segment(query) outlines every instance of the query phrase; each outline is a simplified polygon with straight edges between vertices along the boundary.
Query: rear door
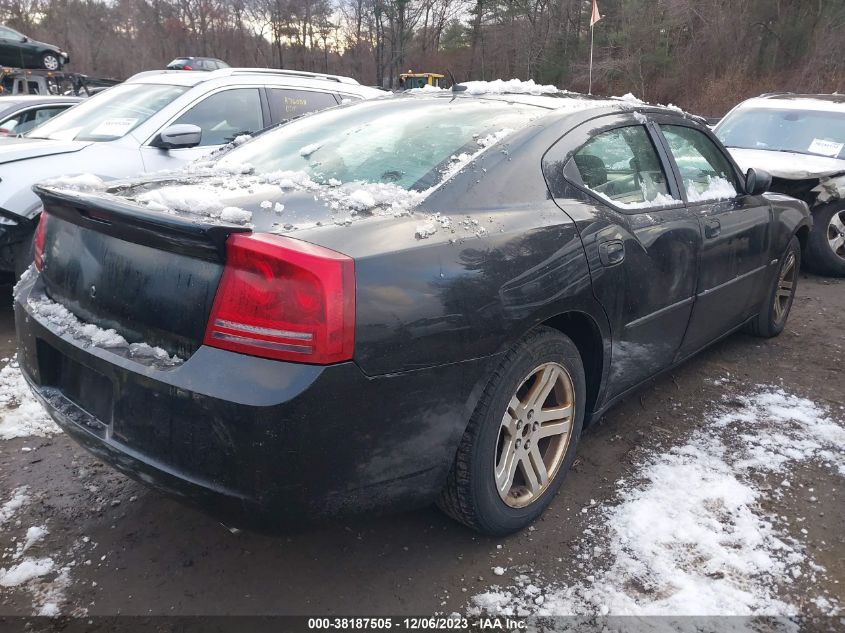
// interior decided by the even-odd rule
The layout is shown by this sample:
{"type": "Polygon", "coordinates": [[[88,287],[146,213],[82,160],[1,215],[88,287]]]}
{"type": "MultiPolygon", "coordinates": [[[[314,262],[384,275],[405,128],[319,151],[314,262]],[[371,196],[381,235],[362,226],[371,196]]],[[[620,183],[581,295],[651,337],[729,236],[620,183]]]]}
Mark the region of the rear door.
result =
{"type": "Polygon", "coordinates": [[[680,123],[675,119],[664,119],[659,125],[662,138],[677,171],[682,193],[689,209],[698,220],[703,239],[694,308],[690,325],[678,358],[691,354],[742,323],[757,309],[761,298],[768,261],[771,206],[763,196],[746,196],[738,171],[722,149],[708,134],[691,124],[680,123]]]}
{"type": "Polygon", "coordinates": [[[588,123],[573,133],[583,135],[583,143],[566,163],[565,172],[567,180],[593,198],[595,214],[581,232],[591,270],[594,292],[610,319],[613,335],[608,397],[617,395],[671,364],[681,344],[692,309],[701,239],[697,220],[685,207],[664,150],[657,140],[656,131],[648,126],[644,115],[608,116],[588,123]]]}
{"type": "Polygon", "coordinates": [[[280,123],[310,113],[338,105],[338,101],[334,94],[326,92],[287,88],[279,88],[271,87],[267,89],[271,116],[274,123],[280,123]]]}

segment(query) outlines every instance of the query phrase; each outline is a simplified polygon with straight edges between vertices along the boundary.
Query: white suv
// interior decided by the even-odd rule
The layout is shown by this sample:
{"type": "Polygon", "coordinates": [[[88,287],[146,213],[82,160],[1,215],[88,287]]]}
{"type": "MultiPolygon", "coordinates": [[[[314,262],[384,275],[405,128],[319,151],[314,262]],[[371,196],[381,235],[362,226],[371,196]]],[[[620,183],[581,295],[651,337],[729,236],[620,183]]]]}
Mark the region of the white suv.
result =
{"type": "Polygon", "coordinates": [[[160,70],[138,73],[125,82],[92,97],[32,130],[25,137],[0,139],[0,270],[20,270],[28,264],[31,239],[40,209],[39,198],[30,190],[33,184],[46,179],[89,172],[107,180],[176,167],[198,158],[244,134],[249,134],[290,119],[346,102],[386,95],[384,91],[363,86],[349,77],[292,71],[265,69],[227,68],[205,73],[160,70]]]}
{"type": "Polygon", "coordinates": [[[719,122],[714,131],[743,170],[753,167],[768,171],[773,177],[771,190],[799,198],[808,203],[813,215],[814,225],[806,243],[805,259],[812,269],[820,273],[845,277],[845,95],[779,93],[766,95],[741,102],[719,122]]]}

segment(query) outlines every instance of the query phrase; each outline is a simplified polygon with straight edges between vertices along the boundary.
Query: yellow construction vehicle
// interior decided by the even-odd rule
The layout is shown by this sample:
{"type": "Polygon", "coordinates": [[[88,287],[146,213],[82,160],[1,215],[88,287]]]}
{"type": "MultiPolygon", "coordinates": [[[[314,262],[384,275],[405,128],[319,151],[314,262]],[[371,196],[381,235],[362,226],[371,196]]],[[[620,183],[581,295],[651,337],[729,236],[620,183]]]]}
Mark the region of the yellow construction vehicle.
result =
{"type": "Polygon", "coordinates": [[[415,73],[410,70],[406,73],[400,73],[399,78],[400,88],[405,89],[422,88],[427,85],[437,88],[440,88],[440,80],[444,78],[444,75],[436,73],[415,73]]]}

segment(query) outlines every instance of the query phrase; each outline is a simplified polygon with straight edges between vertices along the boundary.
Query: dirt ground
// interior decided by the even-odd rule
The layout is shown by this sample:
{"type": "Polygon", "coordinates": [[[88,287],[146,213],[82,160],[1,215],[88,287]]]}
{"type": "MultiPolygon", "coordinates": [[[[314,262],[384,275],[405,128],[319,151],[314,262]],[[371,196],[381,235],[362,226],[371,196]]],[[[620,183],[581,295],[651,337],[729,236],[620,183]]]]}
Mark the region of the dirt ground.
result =
{"type": "MultiPolygon", "coordinates": [[[[492,569],[499,565],[551,577],[567,566],[592,516],[579,509],[613,499],[616,479],[627,475],[643,450],[667,448],[684,441],[698,420],[726,393],[715,378],[729,376],[735,385],[784,385],[789,391],[840,412],[845,404],[842,369],[845,350],[845,281],[803,275],[787,330],[777,339],[761,340],[737,333],[628,398],[584,434],[575,466],[555,501],[535,529],[503,539],[483,538],[447,519],[433,508],[392,516],[359,518],[280,537],[231,532],[211,519],[122,476],[96,461],[63,434],[50,438],[29,437],[0,442],[0,489],[3,499],[18,486],[27,485],[34,500],[19,513],[20,526],[47,524],[50,533],[41,548],[72,564],[62,613],[113,614],[362,614],[427,614],[465,611],[470,596],[483,592],[496,582],[492,569]]],[[[774,502],[777,514],[790,518],[785,527],[803,540],[814,561],[828,570],[813,588],[800,578],[790,588],[792,602],[822,592],[845,605],[845,503],[838,474],[806,463],[791,473],[792,493],[774,502]]],[[[32,614],[32,594],[18,589],[0,591],[0,614],[32,614]]],[[[0,319],[0,356],[13,354],[13,328],[8,290],[4,289],[0,319]]],[[[0,551],[14,550],[11,530],[0,532],[0,551]]]]}

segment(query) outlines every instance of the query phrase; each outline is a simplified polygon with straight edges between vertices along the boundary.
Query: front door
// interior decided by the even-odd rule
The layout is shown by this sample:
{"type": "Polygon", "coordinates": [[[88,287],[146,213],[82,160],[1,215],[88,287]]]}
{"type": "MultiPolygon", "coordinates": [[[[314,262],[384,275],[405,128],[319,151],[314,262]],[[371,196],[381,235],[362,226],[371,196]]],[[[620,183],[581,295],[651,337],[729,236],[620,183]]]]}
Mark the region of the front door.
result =
{"type": "Polygon", "coordinates": [[[604,118],[616,126],[595,128],[597,122],[590,122],[590,137],[573,155],[566,168],[566,177],[594,199],[596,220],[581,231],[591,271],[594,293],[610,318],[612,333],[612,355],[607,396],[612,397],[634,386],[672,363],[685,333],[693,303],[701,238],[697,220],[685,207],[674,178],[667,169],[665,150],[656,143],[656,132],[647,126],[642,115],[618,115],[604,118]]]}
{"type": "Polygon", "coordinates": [[[746,195],[739,174],[723,151],[703,131],[691,126],[675,124],[659,124],[663,139],[677,168],[688,209],[697,217],[703,237],[695,305],[688,331],[679,354],[679,358],[692,354],[745,321],[758,308],[765,286],[771,208],[765,197],[746,195]]]}
{"type": "Polygon", "coordinates": [[[259,88],[247,87],[227,89],[210,94],[190,106],[185,112],[169,123],[165,127],[176,124],[196,124],[202,131],[201,143],[196,147],[165,150],[146,145],[142,148],[142,157],[147,171],[178,168],[182,164],[204,157],[217,148],[232,141],[240,135],[257,133],[265,127],[265,120],[259,88]]]}

